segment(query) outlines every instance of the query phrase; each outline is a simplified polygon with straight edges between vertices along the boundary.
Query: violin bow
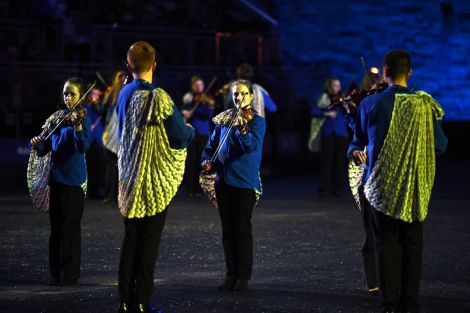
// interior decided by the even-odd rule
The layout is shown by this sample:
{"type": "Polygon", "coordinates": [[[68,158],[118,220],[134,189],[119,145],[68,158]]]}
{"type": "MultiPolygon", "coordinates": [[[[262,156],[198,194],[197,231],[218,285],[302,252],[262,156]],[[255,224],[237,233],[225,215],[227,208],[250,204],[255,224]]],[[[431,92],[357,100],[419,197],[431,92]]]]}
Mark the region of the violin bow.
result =
{"type": "Polygon", "coordinates": [[[69,111],[58,123],[48,134],[43,140],[44,141],[48,139],[52,134],[63,122],[72,111],[73,110],[80,104],[96,85],[96,82],[93,82],[93,83],[91,86],[83,96],[69,109],[69,111]]]}
{"type": "Polygon", "coordinates": [[[372,85],[376,83],[375,79],[373,79],[370,73],[370,70],[368,70],[368,67],[363,56],[360,57],[361,61],[361,62],[363,66],[364,71],[368,78],[371,84],[372,85]]]}

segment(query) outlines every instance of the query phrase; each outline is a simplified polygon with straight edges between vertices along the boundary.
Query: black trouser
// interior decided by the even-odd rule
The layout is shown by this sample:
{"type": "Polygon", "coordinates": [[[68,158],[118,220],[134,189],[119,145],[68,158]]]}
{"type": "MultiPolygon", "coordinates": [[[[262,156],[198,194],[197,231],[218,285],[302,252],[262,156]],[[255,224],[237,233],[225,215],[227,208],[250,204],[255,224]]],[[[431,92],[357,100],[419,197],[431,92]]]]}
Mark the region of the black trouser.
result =
{"type": "Polygon", "coordinates": [[[346,154],[348,143],[348,138],[335,135],[323,135],[321,139],[321,162],[320,179],[319,190],[321,193],[334,194],[342,191],[346,180],[346,154]]]}
{"type": "Polygon", "coordinates": [[[362,209],[362,214],[364,233],[364,240],[361,252],[362,252],[363,262],[363,276],[364,286],[366,289],[370,289],[378,287],[379,285],[377,274],[377,267],[374,235],[373,224],[373,214],[372,210],[374,210],[370,205],[365,198],[361,187],[360,193],[362,209]]]}
{"type": "Polygon", "coordinates": [[[61,279],[61,273],[63,282],[74,282],[79,279],[80,275],[81,245],[81,222],[84,206],[84,193],[80,186],[72,186],[61,184],[53,181],[50,186],[50,204],[49,213],[51,232],[49,243],[49,264],[52,278],[61,279]]]}
{"type": "Polygon", "coordinates": [[[387,216],[372,208],[373,216],[374,237],[375,235],[378,263],[378,268],[380,287],[382,294],[382,307],[397,310],[398,306],[404,312],[419,312],[418,299],[420,281],[422,257],[423,235],[423,223],[419,222],[407,223],[387,216]]]}
{"type": "Polygon", "coordinates": [[[125,233],[123,241],[119,269],[119,297],[121,302],[137,302],[145,305],[149,305],[154,286],[154,271],[156,262],[158,255],[160,241],[167,213],[167,208],[164,211],[155,215],[141,218],[124,218],[125,233]]]}
{"type": "Polygon", "coordinates": [[[228,277],[251,279],[253,259],[253,242],[251,218],[256,199],[254,190],[234,187],[227,185],[222,178],[216,188],[216,194],[222,226],[222,240],[228,277]]]}
{"type": "Polygon", "coordinates": [[[208,136],[204,136],[196,134],[195,138],[188,148],[187,153],[185,179],[189,194],[193,194],[201,192],[199,181],[199,176],[201,169],[201,159],[202,153],[206,145],[208,140],[208,136]]]}
{"type": "Polygon", "coordinates": [[[118,174],[117,155],[105,148],[104,149],[105,171],[105,198],[110,202],[117,202],[118,184],[118,174]]]}

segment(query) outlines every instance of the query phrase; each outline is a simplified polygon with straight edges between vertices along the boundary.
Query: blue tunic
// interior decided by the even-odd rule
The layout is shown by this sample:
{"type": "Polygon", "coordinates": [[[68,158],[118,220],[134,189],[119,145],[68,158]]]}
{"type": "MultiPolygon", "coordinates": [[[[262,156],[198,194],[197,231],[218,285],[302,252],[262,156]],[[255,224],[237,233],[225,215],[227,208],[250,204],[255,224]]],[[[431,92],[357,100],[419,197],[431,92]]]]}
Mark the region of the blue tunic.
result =
{"type": "MultiPolygon", "coordinates": [[[[236,129],[232,129],[231,133],[221,151],[214,165],[219,180],[222,179],[229,185],[234,187],[261,190],[261,184],[259,176],[259,172],[262,155],[262,149],[263,141],[266,130],[266,123],[264,118],[258,115],[256,115],[249,123],[249,130],[244,136],[236,129]]],[[[210,160],[218,146],[220,140],[228,130],[228,126],[217,124],[203,152],[202,161],[210,160]]]]}

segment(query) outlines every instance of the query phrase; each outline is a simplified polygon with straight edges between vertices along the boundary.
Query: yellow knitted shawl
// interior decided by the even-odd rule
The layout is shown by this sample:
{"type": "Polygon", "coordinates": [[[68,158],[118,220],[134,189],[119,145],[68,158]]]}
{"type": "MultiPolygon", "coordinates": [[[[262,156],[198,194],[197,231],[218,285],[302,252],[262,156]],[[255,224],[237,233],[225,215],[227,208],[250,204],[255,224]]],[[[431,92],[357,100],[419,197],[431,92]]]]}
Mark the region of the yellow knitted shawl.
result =
{"type": "Polygon", "coordinates": [[[430,197],[435,175],[435,159],[434,130],[433,126],[434,120],[442,119],[444,112],[440,105],[427,93],[420,91],[415,94],[396,94],[390,126],[381,151],[368,179],[364,187],[364,194],[372,206],[377,210],[393,218],[408,222],[424,221],[427,215],[430,197]]]}
{"type": "Polygon", "coordinates": [[[175,150],[170,147],[163,121],[173,114],[173,102],[171,98],[164,90],[158,88],[151,91],[147,90],[139,90],[134,92],[126,112],[126,116],[123,127],[122,137],[119,147],[118,156],[119,178],[119,188],[118,203],[122,215],[129,218],[141,218],[147,216],[152,216],[165,210],[177,191],[183,177],[186,154],[186,149],[175,150]]]}

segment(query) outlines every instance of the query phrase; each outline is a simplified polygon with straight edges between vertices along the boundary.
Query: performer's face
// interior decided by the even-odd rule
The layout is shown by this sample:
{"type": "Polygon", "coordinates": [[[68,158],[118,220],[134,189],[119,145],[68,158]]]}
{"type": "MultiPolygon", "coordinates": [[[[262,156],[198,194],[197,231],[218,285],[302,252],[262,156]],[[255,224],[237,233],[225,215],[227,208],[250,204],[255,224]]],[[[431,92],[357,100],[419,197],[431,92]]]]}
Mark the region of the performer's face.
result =
{"type": "Polygon", "coordinates": [[[202,80],[198,80],[193,83],[192,88],[193,93],[199,94],[204,92],[204,82],[202,80]]]}
{"type": "Polygon", "coordinates": [[[66,105],[69,109],[75,105],[80,98],[80,93],[79,88],[75,85],[67,82],[64,86],[63,91],[63,100],[66,105]]]}
{"type": "Polygon", "coordinates": [[[254,95],[252,94],[247,86],[243,84],[238,84],[232,87],[232,95],[233,101],[235,104],[237,108],[239,108],[243,109],[248,108],[251,104],[254,95]]]}
{"type": "Polygon", "coordinates": [[[331,92],[334,94],[332,95],[337,95],[341,90],[341,84],[339,80],[332,80],[331,83],[331,92]]]}

